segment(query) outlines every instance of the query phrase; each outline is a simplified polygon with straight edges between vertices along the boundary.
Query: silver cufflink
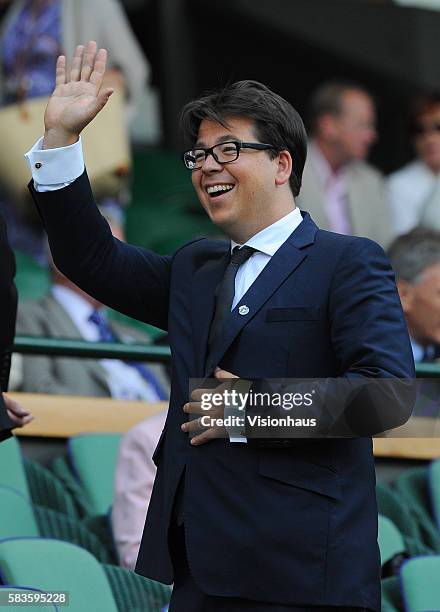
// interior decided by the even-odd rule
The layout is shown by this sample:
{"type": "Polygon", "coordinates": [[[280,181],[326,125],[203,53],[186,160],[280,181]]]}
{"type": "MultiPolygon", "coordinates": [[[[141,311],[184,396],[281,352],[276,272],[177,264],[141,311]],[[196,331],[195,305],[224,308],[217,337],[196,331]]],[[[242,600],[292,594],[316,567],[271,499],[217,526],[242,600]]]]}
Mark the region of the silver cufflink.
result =
{"type": "Polygon", "coordinates": [[[249,312],[249,307],[245,305],[241,305],[243,306],[240,306],[238,311],[240,315],[247,315],[249,312]]]}

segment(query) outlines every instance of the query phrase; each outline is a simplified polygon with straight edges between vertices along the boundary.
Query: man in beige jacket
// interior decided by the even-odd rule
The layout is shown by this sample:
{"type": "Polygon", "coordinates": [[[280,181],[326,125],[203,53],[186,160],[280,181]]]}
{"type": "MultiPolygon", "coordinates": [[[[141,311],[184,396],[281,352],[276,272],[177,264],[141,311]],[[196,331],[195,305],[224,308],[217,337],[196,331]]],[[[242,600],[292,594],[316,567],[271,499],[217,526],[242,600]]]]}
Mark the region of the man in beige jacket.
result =
{"type": "Polygon", "coordinates": [[[312,138],[303,175],[302,189],[298,201],[300,208],[309,212],[319,227],[341,233],[369,237],[383,246],[387,246],[391,239],[387,211],[383,179],[380,173],[365,161],[376,138],[374,102],[368,92],[358,85],[334,82],[325,84],[318,89],[312,98],[311,105],[312,138]]]}

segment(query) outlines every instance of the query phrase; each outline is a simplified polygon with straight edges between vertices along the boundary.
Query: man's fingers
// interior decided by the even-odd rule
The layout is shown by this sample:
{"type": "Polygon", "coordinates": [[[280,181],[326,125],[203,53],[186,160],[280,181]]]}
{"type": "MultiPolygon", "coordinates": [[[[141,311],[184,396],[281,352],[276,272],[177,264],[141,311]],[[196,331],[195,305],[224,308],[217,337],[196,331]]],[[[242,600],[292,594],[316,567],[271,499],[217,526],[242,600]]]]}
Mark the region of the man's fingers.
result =
{"type": "Polygon", "coordinates": [[[209,399],[210,396],[215,395],[221,393],[226,390],[230,389],[230,383],[227,379],[224,383],[219,383],[217,387],[213,388],[205,389],[202,388],[198,389],[194,389],[191,393],[190,398],[195,401],[201,401],[203,397],[209,399]]]}
{"type": "Polygon", "coordinates": [[[104,49],[99,49],[96,55],[95,60],[92,71],[90,77],[90,81],[98,90],[100,89],[105,71],[107,59],[107,51],[104,49]]]}
{"type": "Polygon", "coordinates": [[[193,437],[190,441],[191,445],[197,446],[205,443],[213,439],[224,437],[222,428],[216,427],[210,427],[210,428],[196,436],[193,437]]]}
{"type": "Polygon", "coordinates": [[[36,418],[31,414],[27,414],[26,416],[18,416],[17,414],[7,410],[8,415],[9,417],[16,427],[22,427],[26,425],[36,418]]]}
{"type": "Polygon", "coordinates": [[[56,68],[56,86],[64,85],[66,81],[66,58],[64,55],[60,55],[57,59],[56,68]]]}
{"type": "Polygon", "coordinates": [[[80,80],[81,68],[83,59],[84,49],[84,45],[78,45],[75,49],[74,55],[72,60],[70,74],[70,80],[71,82],[80,80]]]}
{"type": "Polygon", "coordinates": [[[196,419],[194,419],[186,422],[181,425],[181,430],[185,432],[186,433],[194,433],[198,432],[202,429],[204,429],[203,425],[201,423],[201,417],[196,419]]]}
{"type": "Polygon", "coordinates": [[[87,45],[86,51],[84,55],[84,58],[81,71],[81,80],[88,81],[91,75],[93,68],[97,51],[97,43],[94,41],[90,41],[87,45]]]}
{"type": "Polygon", "coordinates": [[[238,377],[232,373],[217,367],[214,373],[216,379],[221,380],[226,380],[235,378],[239,378],[238,377]]]}
{"type": "Polygon", "coordinates": [[[183,411],[189,414],[199,414],[203,413],[203,411],[201,407],[201,403],[197,401],[193,401],[195,402],[190,402],[186,403],[183,407],[183,411]]]}
{"type": "Polygon", "coordinates": [[[203,396],[207,397],[209,394],[209,396],[216,392],[216,389],[205,389],[202,388],[198,389],[194,389],[191,393],[190,398],[196,402],[200,402],[201,401],[203,396]]]}
{"type": "Polygon", "coordinates": [[[3,399],[7,410],[14,414],[18,416],[25,416],[30,414],[30,411],[22,406],[15,400],[14,400],[7,395],[3,393],[3,399]]]}

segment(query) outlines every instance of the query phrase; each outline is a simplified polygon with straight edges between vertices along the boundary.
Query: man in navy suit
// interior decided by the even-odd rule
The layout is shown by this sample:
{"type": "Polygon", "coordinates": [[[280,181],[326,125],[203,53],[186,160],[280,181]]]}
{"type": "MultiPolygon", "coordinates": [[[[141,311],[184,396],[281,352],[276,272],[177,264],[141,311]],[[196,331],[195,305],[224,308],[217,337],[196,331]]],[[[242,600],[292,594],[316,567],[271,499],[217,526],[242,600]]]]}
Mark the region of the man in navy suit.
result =
{"type": "Polygon", "coordinates": [[[372,241],[319,230],[308,214],[295,207],[306,154],[306,137],[302,121],[291,105],[258,82],[242,81],[193,102],[184,109],[182,123],[189,146],[184,158],[201,204],[214,223],[228,235],[229,241],[197,239],[167,258],[117,241],[95,207],[82,160],[79,133],[105,105],[112,91],[101,87],[107,53],[90,42],[86,50],[78,46],[68,75],[64,56],[57,63],[57,86],[45,113],[46,136],[27,155],[33,174],[32,193],[47,230],[55,264],[78,285],[105,304],[168,331],[173,355],[172,392],[167,420],[153,458],[158,469],[135,571],[174,586],[170,609],[178,612],[213,611],[323,611],[380,609],[380,564],[377,543],[377,511],[371,438],[283,439],[250,438],[245,431],[229,432],[229,439],[217,438],[215,427],[199,433],[197,419],[188,422],[188,413],[201,414],[199,396],[189,398],[189,378],[238,376],[253,381],[271,378],[397,379],[414,377],[411,349],[392,272],[382,249],[372,241]]]}

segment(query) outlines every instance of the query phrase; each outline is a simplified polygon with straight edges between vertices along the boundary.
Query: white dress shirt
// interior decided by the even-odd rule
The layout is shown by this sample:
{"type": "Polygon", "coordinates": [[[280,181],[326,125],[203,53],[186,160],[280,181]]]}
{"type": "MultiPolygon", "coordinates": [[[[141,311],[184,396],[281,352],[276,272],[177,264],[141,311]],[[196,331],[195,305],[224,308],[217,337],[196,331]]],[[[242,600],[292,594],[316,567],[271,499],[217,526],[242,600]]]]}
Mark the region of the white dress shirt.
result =
{"type": "Polygon", "coordinates": [[[231,253],[235,246],[249,246],[259,251],[253,254],[239,267],[235,280],[235,293],[231,309],[234,308],[276,252],[298,226],[302,220],[301,211],[296,208],[274,223],[260,231],[252,237],[243,245],[239,245],[235,242],[231,240],[231,253]]]}

